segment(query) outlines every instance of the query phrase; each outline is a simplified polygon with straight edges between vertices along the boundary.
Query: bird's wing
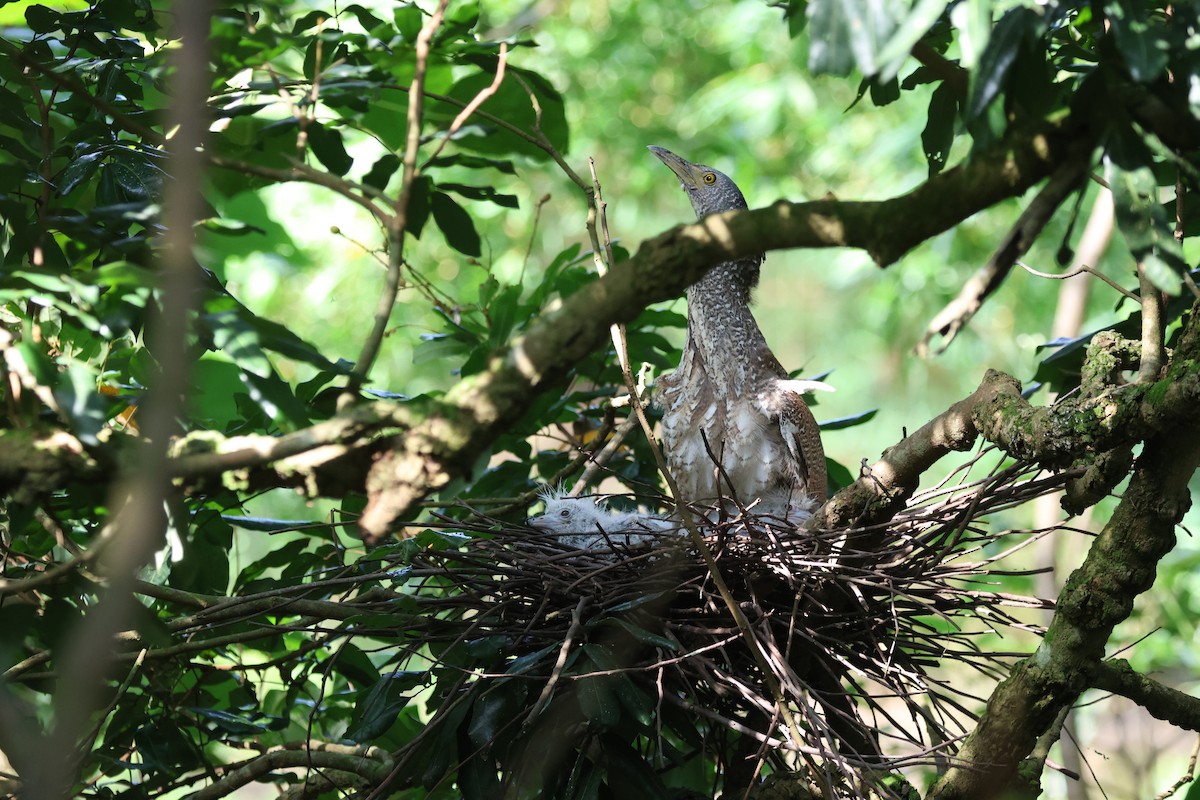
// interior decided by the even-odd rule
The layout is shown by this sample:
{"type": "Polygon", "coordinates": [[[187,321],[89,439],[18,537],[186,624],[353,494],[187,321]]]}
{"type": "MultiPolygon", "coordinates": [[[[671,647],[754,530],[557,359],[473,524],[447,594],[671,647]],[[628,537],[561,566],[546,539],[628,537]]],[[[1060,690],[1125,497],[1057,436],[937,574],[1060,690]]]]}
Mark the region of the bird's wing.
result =
{"type": "Polygon", "coordinates": [[[827,490],[827,479],[825,459],[818,424],[813,414],[805,403],[801,394],[786,385],[795,381],[779,381],[775,389],[772,405],[782,438],[796,468],[799,478],[803,480],[806,493],[819,503],[825,501],[827,490]]]}

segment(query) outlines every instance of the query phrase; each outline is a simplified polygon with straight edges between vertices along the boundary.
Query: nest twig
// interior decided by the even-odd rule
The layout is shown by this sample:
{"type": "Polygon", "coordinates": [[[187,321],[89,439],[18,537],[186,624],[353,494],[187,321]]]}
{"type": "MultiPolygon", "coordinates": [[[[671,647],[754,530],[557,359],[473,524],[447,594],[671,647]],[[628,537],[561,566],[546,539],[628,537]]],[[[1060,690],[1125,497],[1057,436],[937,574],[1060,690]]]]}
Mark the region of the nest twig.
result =
{"type": "Polygon", "coordinates": [[[629,547],[611,539],[606,549],[572,550],[546,534],[479,515],[466,522],[445,520],[445,526],[472,536],[461,547],[422,551],[410,560],[409,581],[420,603],[432,613],[413,632],[422,645],[501,641],[504,658],[494,675],[511,675],[514,658],[530,663],[522,677],[544,683],[525,725],[542,712],[550,695],[598,676],[627,676],[657,701],[659,734],[673,712],[703,718],[703,746],[736,772],[755,753],[782,769],[807,768],[816,786],[866,794],[879,774],[917,764],[946,764],[981,698],[946,678],[940,665],[957,661],[994,678],[1009,654],[981,644],[982,636],[1005,628],[1032,629],[1029,609],[1047,608],[1050,603],[998,591],[998,578],[1019,573],[1002,569],[1000,562],[1044,531],[991,533],[983,518],[1060,488],[1069,475],[1046,476],[1020,463],[972,480],[968,467],[915,499],[888,524],[850,530],[820,531],[796,529],[779,520],[743,515],[708,525],[706,539],[803,731],[804,741],[792,741],[761,670],[687,538],[674,531],[656,532],[657,542],[629,547]],[[564,668],[570,652],[587,646],[592,669],[564,668]]]}

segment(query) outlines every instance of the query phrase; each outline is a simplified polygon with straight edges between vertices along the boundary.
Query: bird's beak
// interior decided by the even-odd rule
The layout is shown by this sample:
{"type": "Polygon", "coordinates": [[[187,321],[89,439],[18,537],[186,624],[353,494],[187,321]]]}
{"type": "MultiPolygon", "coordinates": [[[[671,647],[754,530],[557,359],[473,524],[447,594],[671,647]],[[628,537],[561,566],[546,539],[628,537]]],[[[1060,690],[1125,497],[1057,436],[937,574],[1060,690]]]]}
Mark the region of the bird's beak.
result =
{"type": "Polygon", "coordinates": [[[681,187],[685,190],[700,186],[697,167],[668,150],[658,146],[648,146],[649,150],[660,160],[674,172],[681,182],[681,187]]]}

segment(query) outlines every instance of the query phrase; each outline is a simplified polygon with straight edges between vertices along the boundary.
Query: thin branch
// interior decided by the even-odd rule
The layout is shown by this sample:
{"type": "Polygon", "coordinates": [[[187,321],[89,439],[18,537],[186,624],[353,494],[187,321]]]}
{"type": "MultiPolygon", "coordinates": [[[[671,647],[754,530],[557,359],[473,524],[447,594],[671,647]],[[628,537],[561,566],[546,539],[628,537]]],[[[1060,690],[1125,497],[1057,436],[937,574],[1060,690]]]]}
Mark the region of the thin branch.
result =
{"type": "Polygon", "coordinates": [[[1139,382],[1148,383],[1158,380],[1166,360],[1164,349],[1164,337],[1165,329],[1163,317],[1164,303],[1163,293],[1146,274],[1144,263],[1138,262],[1137,269],[1141,298],[1141,351],[1138,378],[1139,382]]]}
{"type": "Polygon", "coordinates": [[[1027,251],[1063,201],[1076,190],[1088,167],[1090,153],[1070,158],[1057,169],[1045,186],[1023,212],[987,263],[964,284],[958,296],[943,308],[928,325],[926,332],[916,347],[917,353],[924,357],[929,355],[931,341],[939,335],[945,338],[936,353],[944,352],[982,305],[985,299],[995,291],[1008,275],[1017,259],[1027,251]]]}
{"type": "Polygon", "coordinates": [[[1200,758],[1200,737],[1197,737],[1190,756],[1186,772],[1169,788],[1156,796],[1153,800],[1167,800],[1178,791],[1191,783],[1195,777],[1198,758],[1200,758]]]}
{"type": "Polygon", "coordinates": [[[382,193],[372,187],[351,181],[293,160],[290,167],[286,169],[268,167],[208,153],[207,160],[213,166],[250,175],[254,175],[278,182],[288,182],[301,181],[329,189],[366,209],[381,225],[390,226],[393,215],[375,203],[372,198],[379,199],[383,197],[382,193]]]}
{"type": "Polygon", "coordinates": [[[501,42],[499,47],[498,62],[493,82],[487,87],[479,91],[473,99],[463,108],[443,135],[434,151],[425,162],[422,169],[437,157],[457,132],[478,109],[480,105],[497,92],[504,78],[507,58],[507,43],[501,42]]]}
{"type": "Polygon", "coordinates": [[[402,184],[389,227],[389,261],[385,285],[375,312],[373,325],[352,371],[343,395],[343,403],[351,400],[362,386],[377,356],[387,329],[400,285],[409,209],[414,186],[420,172],[417,162],[423,119],[424,88],[433,36],[442,23],[449,0],[440,0],[437,7],[418,34],[415,44],[415,71],[409,95],[405,152],[403,158],[402,184]]]}
{"type": "Polygon", "coordinates": [[[1020,260],[1015,263],[1030,274],[1043,279],[1064,280],[1075,277],[1081,274],[1088,274],[1100,279],[1127,298],[1139,303],[1138,295],[1126,289],[1101,272],[1087,265],[1082,265],[1076,269],[1066,273],[1060,274],[1047,273],[1033,268],[1020,260]]]}
{"type": "Polygon", "coordinates": [[[315,768],[335,770],[360,776],[369,785],[375,785],[385,780],[392,767],[391,759],[378,748],[366,746],[355,747],[313,742],[299,749],[273,749],[262,755],[233,766],[219,779],[205,788],[188,795],[189,800],[218,800],[272,772],[285,769],[308,769],[315,768]]]}

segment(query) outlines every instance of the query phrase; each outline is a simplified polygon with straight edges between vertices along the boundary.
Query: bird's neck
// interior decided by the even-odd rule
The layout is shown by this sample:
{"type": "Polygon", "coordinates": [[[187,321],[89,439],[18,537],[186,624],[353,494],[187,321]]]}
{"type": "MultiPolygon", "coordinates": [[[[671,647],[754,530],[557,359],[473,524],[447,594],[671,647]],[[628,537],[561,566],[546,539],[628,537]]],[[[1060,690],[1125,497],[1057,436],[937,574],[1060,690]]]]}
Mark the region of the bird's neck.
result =
{"type": "Polygon", "coordinates": [[[779,368],[749,307],[751,289],[757,281],[759,259],[737,262],[726,262],[715,267],[688,290],[688,332],[683,366],[685,370],[703,370],[709,380],[725,389],[725,396],[735,396],[750,390],[768,374],[773,375],[779,368]]]}

